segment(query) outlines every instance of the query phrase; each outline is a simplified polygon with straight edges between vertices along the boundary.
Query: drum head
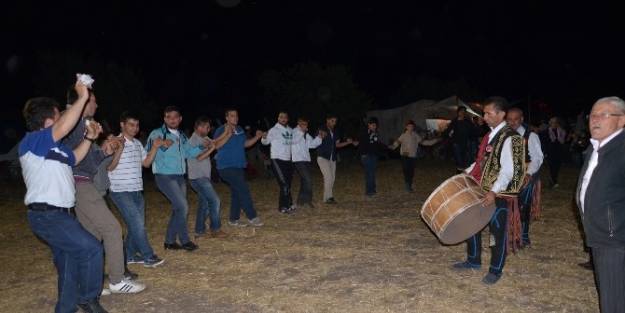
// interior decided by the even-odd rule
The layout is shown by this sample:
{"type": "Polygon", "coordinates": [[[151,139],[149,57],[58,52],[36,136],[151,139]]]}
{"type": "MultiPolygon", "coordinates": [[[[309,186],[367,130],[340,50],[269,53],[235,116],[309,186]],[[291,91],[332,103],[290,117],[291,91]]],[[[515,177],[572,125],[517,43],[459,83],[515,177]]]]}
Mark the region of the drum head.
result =
{"type": "Polygon", "coordinates": [[[483,207],[481,203],[465,209],[465,210],[453,219],[438,235],[438,237],[443,244],[451,245],[459,243],[469,238],[485,227],[489,222],[496,208],[494,203],[488,207],[483,207]]]}

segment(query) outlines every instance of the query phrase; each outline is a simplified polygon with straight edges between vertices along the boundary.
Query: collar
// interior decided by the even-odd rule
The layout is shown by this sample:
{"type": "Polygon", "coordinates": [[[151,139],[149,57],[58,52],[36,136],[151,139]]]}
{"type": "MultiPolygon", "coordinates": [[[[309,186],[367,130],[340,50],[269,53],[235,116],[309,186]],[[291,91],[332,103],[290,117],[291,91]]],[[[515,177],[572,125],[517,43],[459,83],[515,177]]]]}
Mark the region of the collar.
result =
{"type": "Polygon", "coordinates": [[[526,130],[524,126],[522,125],[518,127],[516,131],[522,136],[524,135],[526,130]]]}
{"type": "Polygon", "coordinates": [[[489,134],[489,142],[494,138],[496,134],[506,126],[506,122],[504,121],[503,120],[500,124],[493,128],[491,128],[491,132],[489,134]]]}
{"type": "Polygon", "coordinates": [[[279,128],[288,130],[289,129],[288,124],[285,126],[279,123],[276,123],[274,127],[278,127],[279,128]]]}
{"type": "Polygon", "coordinates": [[[592,144],[594,151],[598,151],[600,148],[604,146],[615,137],[619,135],[623,130],[624,129],[619,129],[619,130],[615,132],[601,141],[599,141],[595,139],[590,138],[590,143],[592,144]]]}

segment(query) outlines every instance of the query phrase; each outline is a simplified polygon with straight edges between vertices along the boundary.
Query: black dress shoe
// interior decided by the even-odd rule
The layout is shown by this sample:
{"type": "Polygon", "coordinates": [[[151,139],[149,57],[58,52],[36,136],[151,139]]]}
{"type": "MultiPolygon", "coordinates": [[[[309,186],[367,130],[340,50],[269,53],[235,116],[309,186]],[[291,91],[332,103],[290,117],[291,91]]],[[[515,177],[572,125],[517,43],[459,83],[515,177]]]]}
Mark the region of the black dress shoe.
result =
{"type": "Polygon", "coordinates": [[[193,251],[199,248],[198,247],[194,242],[190,241],[180,246],[184,249],[188,251],[193,251]]]}
{"type": "Polygon", "coordinates": [[[107,311],[102,307],[97,299],[95,299],[85,303],[78,304],[78,307],[87,313],[108,313],[108,311],[107,311]]]}
{"type": "Polygon", "coordinates": [[[581,267],[588,270],[592,270],[594,269],[593,265],[591,261],[586,261],[588,262],[579,263],[577,264],[581,267]]]}
{"type": "Polygon", "coordinates": [[[167,250],[179,250],[183,248],[182,246],[175,242],[173,243],[164,243],[164,248],[167,250]]]}

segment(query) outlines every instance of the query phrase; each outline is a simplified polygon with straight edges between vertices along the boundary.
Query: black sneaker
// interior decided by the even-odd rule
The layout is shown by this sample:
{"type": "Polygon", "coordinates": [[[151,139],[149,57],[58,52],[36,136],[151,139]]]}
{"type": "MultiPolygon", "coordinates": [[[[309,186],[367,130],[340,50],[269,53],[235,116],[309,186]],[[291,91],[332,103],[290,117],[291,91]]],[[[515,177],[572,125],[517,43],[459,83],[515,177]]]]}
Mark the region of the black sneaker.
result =
{"type": "Polygon", "coordinates": [[[151,258],[145,259],[143,265],[147,268],[154,268],[164,263],[164,259],[159,258],[157,255],[153,255],[151,258]]]}
{"type": "Polygon", "coordinates": [[[78,307],[87,313],[108,313],[108,311],[107,311],[102,307],[97,299],[96,299],[83,303],[78,304],[78,307]]]}
{"type": "Polygon", "coordinates": [[[277,210],[281,213],[286,214],[290,214],[292,211],[291,212],[290,208],[280,208],[277,210]]]}
{"type": "Polygon", "coordinates": [[[199,248],[196,244],[191,241],[190,241],[180,246],[185,250],[186,250],[190,252],[195,250],[199,248]]]}
{"type": "Polygon", "coordinates": [[[337,204],[337,202],[333,197],[328,199],[324,202],[327,204],[337,204]]]}
{"type": "Polygon", "coordinates": [[[489,272],[483,279],[482,281],[483,283],[488,285],[492,285],[498,282],[502,275],[502,273],[497,274],[489,272]]]}

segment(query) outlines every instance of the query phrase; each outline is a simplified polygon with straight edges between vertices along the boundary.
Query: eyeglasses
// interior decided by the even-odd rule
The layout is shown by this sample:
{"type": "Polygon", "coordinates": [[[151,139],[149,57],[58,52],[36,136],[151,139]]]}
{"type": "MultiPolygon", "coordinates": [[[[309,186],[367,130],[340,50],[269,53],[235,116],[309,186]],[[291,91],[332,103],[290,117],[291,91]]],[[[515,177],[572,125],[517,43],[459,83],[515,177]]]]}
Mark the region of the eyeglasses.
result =
{"type": "Polygon", "coordinates": [[[625,114],[621,114],[604,112],[605,113],[593,113],[589,115],[589,118],[592,119],[604,120],[610,118],[608,117],[616,116],[616,117],[625,115],[625,114]]]}

